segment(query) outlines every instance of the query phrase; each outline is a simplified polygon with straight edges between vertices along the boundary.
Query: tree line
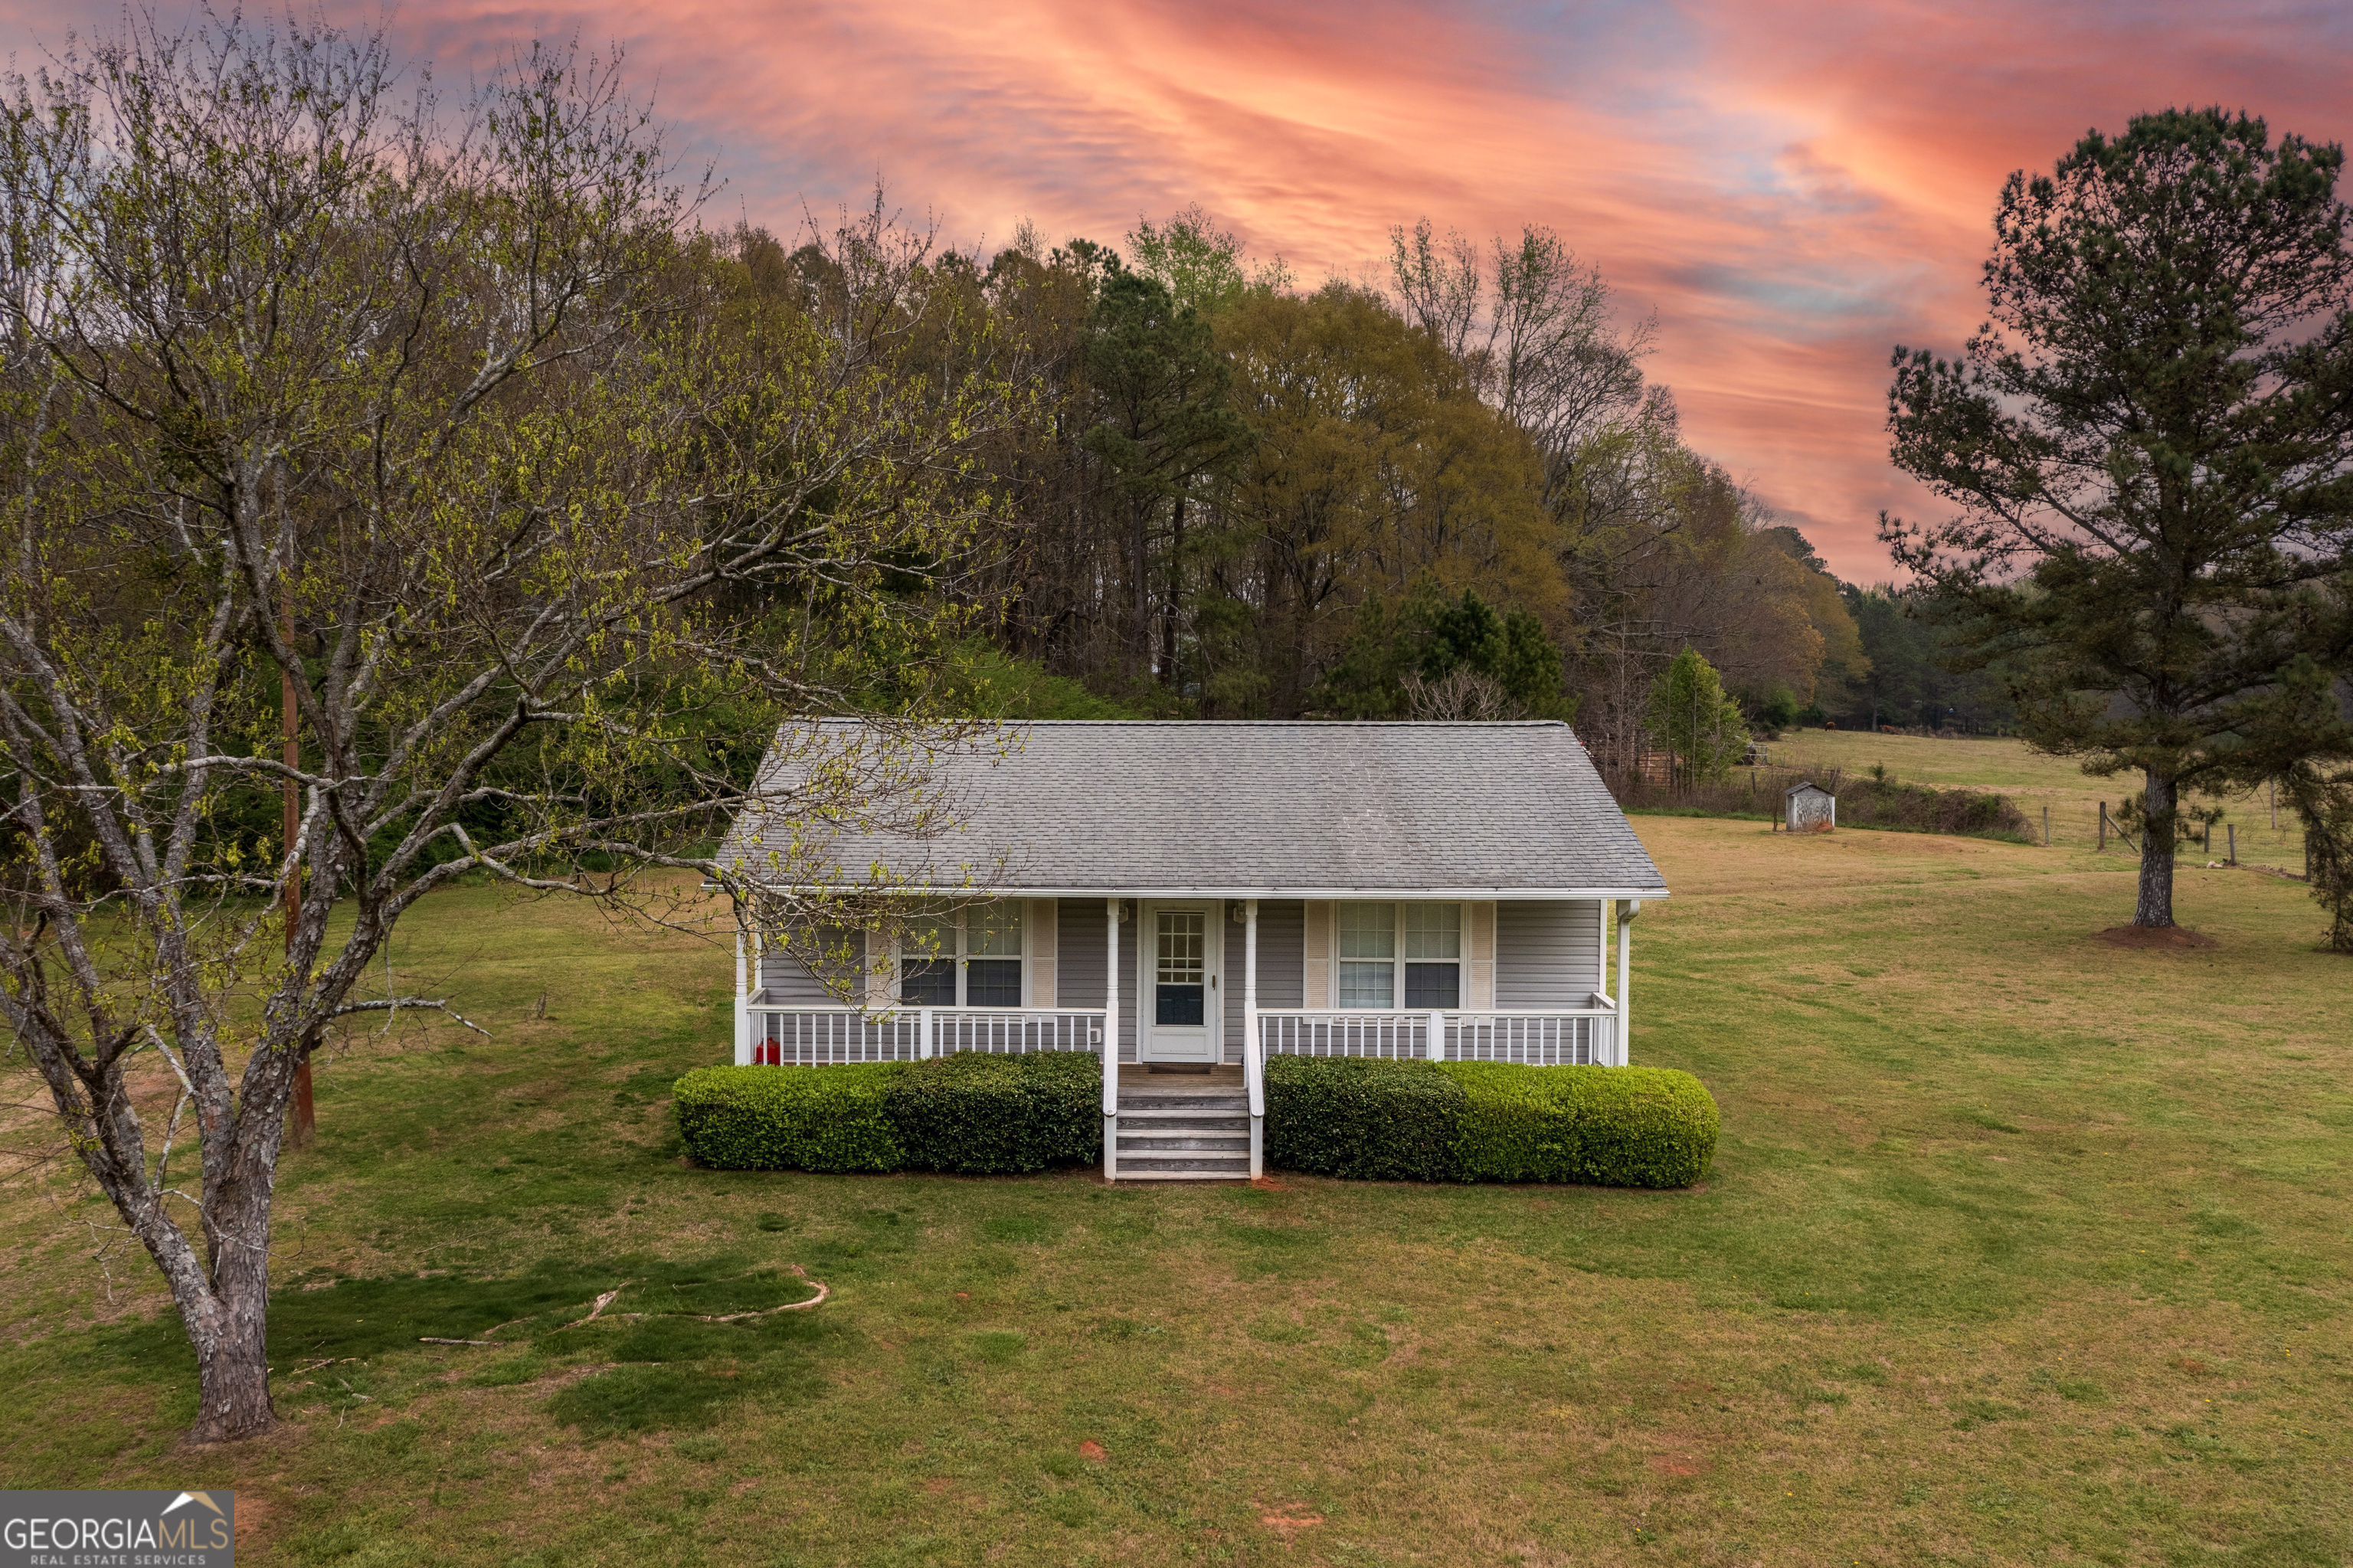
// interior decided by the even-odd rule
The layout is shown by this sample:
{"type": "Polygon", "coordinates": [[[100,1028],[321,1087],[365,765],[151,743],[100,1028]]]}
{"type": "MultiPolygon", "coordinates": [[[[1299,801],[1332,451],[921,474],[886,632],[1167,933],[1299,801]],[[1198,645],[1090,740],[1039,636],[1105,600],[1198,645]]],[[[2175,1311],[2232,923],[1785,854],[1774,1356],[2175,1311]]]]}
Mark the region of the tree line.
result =
{"type": "Polygon", "coordinates": [[[1624,318],[1605,279],[1541,225],[1480,245],[1422,222],[1390,232],[1388,277],[1300,288],[1280,260],[1257,263],[1198,207],[1135,228],[1118,247],[1079,238],[1050,247],[1029,226],[992,257],[941,249],[892,223],[879,191],[872,207],[789,249],[765,229],[738,228],[717,249],[780,310],[819,313],[847,289],[842,249],[892,249],[913,290],[948,291],[1019,358],[1030,417],[987,442],[972,481],[1001,502],[975,540],[974,569],[952,585],[982,621],[973,704],[1035,716],[1113,713],[1209,717],[1572,717],[1599,754],[1627,766],[1650,745],[1650,689],[1679,651],[1696,647],[1755,712],[1842,711],[1870,664],[1845,594],[1807,542],[1683,439],[1672,392],[1644,376],[1655,323],[1624,318]]]}

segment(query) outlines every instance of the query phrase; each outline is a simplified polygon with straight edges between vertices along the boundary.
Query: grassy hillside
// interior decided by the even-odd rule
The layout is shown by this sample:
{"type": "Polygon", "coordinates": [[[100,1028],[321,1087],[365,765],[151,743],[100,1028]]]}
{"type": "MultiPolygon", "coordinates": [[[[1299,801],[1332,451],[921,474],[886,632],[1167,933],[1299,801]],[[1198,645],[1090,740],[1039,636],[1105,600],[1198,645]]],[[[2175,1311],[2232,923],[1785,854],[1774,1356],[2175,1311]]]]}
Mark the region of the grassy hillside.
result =
{"type": "MultiPolygon", "coordinates": [[[[2137,775],[2089,778],[2075,760],[2034,753],[2021,740],[2010,737],[1936,738],[1871,734],[1863,731],[1803,729],[1788,732],[1768,748],[1774,765],[1817,771],[1837,767],[1852,777],[1880,764],[1895,779],[1941,788],[1960,787],[1998,791],[2015,799],[2040,833],[2042,808],[2050,809],[2052,842],[2057,845],[2092,847],[2096,842],[2096,802],[2106,800],[2112,814],[2125,797],[2142,787],[2137,775]]],[[[2284,806],[2274,817],[2267,796],[2259,792],[2200,798],[2200,803],[2221,804],[2238,831],[2240,861],[2302,872],[2301,825],[2284,806]]],[[[2221,825],[2214,830],[2212,858],[2222,858],[2226,837],[2221,825]]]]}
{"type": "MultiPolygon", "coordinates": [[[[321,1075],[321,1147],[288,1161],[278,1234],[280,1436],[234,1450],[184,1453],[189,1361],[136,1259],[90,1260],[108,1216],[56,1162],[18,1173],[0,1195],[0,1384],[13,1389],[8,1486],[234,1486],[252,1563],[1586,1563],[2336,1564],[2347,1559],[2353,1244],[2346,1226],[2353,1058],[2342,1020],[2353,968],[2314,950],[2318,916],[2299,887],[2248,873],[2184,872],[2180,906],[2218,945],[2189,953],[2112,949],[2094,934],[2130,917],[2125,858],[1905,833],[1779,838],[1749,822],[1654,818],[1637,821],[1676,893],[1636,927],[1635,1059],[1697,1072],[1722,1101],[1725,1134],[1711,1181],[1694,1192],[1351,1185],[1289,1176],[1261,1190],[1106,1189],[1089,1173],[1015,1180],[702,1173],[677,1163],[662,1100],[671,1075],[723,1054],[726,955],[683,938],[617,932],[582,911],[467,888],[429,902],[395,955],[404,981],[461,993],[492,1041],[429,1022],[351,1040],[321,1075]],[[733,1327],[659,1317],[564,1330],[604,1289],[705,1303],[793,1263],[835,1288],[824,1307],[733,1327]],[[506,1348],[425,1347],[417,1336],[483,1337],[506,1348]]],[[[18,1115],[9,1147],[38,1148],[38,1124],[18,1115]]]]}

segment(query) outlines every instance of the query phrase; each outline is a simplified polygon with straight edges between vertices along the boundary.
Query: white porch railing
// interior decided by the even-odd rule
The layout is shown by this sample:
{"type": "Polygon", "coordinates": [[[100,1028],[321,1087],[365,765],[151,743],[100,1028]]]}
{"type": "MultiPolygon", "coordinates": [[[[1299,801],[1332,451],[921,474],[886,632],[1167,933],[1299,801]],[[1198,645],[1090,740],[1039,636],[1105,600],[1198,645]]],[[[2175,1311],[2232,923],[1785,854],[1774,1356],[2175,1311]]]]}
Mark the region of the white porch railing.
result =
{"type": "Polygon", "coordinates": [[[1537,1065],[1622,1065],[1619,1010],[1606,998],[1596,997],[1594,1005],[1571,1010],[1385,1012],[1356,1010],[1257,1010],[1259,1055],[1292,1054],[1447,1061],[1490,1061],[1537,1065]]]}
{"type": "Polygon", "coordinates": [[[813,1065],[925,1059],[961,1051],[1008,1054],[1055,1051],[1102,1052],[1105,1014],[1103,1010],[964,1008],[864,1008],[776,1003],[755,992],[744,1006],[749,1026],[739,1030],[737,1065],[813,1065]]]}

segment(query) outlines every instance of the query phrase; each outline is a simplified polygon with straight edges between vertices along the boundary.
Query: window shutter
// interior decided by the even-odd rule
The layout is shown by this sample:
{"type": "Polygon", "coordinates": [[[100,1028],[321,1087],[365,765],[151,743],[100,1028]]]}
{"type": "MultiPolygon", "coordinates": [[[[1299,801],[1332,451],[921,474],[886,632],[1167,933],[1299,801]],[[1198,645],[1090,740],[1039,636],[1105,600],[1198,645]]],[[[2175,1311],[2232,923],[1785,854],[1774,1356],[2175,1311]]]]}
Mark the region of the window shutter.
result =
{"type": "Polygon", "coordinates": [[[898,950],[896,942],[879,930],[870,929],[864,933],[861,944],[864,975],[864,1004],[871,1009],[886,1009],[896,1003],[898,988],[898,950]]]}
{"type": "Polygon", "coordinates": [[[1056,925],[1058,906],[1054,899],[1029,899],[1024,925],[1024,1004],[1032,1009],[1050,1009],[1059,1007],[1057,965],[1058,940],[1056,925]]]}
{"type": "Polygon", "coordinates": [[[1466,945],[1465,958],[1467,968],[1465,1001],[1469,1010],[1476,1012],[1492,1011],[1495,1005],[1495,959],[1496,904],[1492,901],[1477,901],[1465,905],[1466,945]]]}
{"type": "Polygon", "coordinates": [[[1336,938],[1335,906],[1328,900],[1306,900],[1304,906],[1303,1005],[1310,1009],[1329,1009],[1336,1006],[1336,965],[1334,959],[1336,938]]]}

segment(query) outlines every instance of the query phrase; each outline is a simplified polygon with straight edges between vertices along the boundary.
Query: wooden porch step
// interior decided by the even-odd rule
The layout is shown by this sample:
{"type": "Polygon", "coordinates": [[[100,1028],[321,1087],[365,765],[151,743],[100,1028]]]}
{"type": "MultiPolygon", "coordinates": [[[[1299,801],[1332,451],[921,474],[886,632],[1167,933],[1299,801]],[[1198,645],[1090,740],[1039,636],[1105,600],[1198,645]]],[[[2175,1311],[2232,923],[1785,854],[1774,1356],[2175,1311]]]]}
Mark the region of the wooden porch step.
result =
{"type": "Polygon", "coordinates": [[[1248,1116],[1247,1094],[1230,1092],[1198,1092],[1182,1095],[1157,1093],[1136,1095],[1123,1088],[1117,1099],[1120,1114],[1191,1111],[1248,1116]]]}
{"type": "Polygon", "coordinates": [[[1123,1131],[1117,1139],[1116,1150],[1123,1162],[1132,1155],[1141,1156],[1193,1151],[1248,1154],[1249,1139],[1247,1129],[1238,1134],[1169,1133],[1155,1131],[1140,1135],[1123,1131]]]}
{"type": "Polygon", "coordinates": [[[1170,1156],[1131,1156],[1123,1152],[1116,1162],[1119,1179],[1249,1180],[1248,1153],[1231,1156],[1199,1155],[1187,1157],[1170,1156]]]}
{"type": "Polygon", "coordinates": [[[1184,1127],[1241,1127],[1246,1130],[1249,1118],[1246,1107],[1137,1107],[1122,1105],[1119,1113],[1120,1123],[1155,1128],[1184,1127]]]}

